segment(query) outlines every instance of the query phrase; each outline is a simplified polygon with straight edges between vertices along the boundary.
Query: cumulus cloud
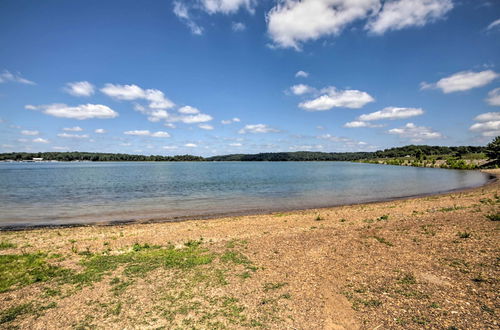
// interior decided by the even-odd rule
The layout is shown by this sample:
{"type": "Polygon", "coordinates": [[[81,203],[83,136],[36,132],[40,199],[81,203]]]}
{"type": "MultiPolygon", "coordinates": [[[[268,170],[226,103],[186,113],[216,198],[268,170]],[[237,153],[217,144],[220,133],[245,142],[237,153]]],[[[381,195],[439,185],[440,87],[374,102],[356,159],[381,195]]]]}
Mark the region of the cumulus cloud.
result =
{"type": "Polygon", "coordinates": [[[295,77],[306,78],[309,76],[309,73],[301,70],[297,72],[296,71],[295,77]]]}
{"type": "Polygon", "coordinates": [[[201,124],[197,126],[200,128],[206,130],[212,130],[215,128],[211,125],[205,124],[201,124]]]}
{"type": "Polygon", "coordinates": [[[200,0],[204,10],[210,14],[220,13],[225,14],[230,14],[235,13],[242,8],[247,10],[253,14],[256,1],[254,0],[200,0]]]}
{"type": "Polygon", "coordinates": [[[500,88],[497,88],[492,90],[488,93],[488,97],[486,100],[489,105],[496,106],[500,106],[500,88]]]}
{"type": "Polygon", "coordinates": [[[21,133],[22,135],[33,136],[39,135],[39,131],[35,130],[22,130],[21,133]]]}
{"type": "Polygon", "coordinates": [[[185,114],[198,114],[201,112],[198,109],[190,106],[184,106],[178,109],[179,114],[180,113],[185,114]]]}
{"type": "Polygon", "coordinates": [[[298,106],[308,111],[322,111],[329,110],[335,107],[339,107],[355,109],[361,108],[368,103],[376,101],[372,96],[365,92],[357,90],[338,90],[334,87],[329,87],[321,90],[322,95],[314,99],[303,102],[298,106]]]}
{"type": "Polygon", "coordinates": [[[221,123],[225,125],[231,124],[236,122],[240,122],[241,120],[239,118],[235,117],[234,118],[226,120],[222,120],[221,123]]]}
{"type": "Polygon", "coordinates": [[[371,121],[387,119],[392,120],[399,119],[403,119],[421,115],[425,112],[420,108],[416,108],[394,107],[387,107],[383,109],[375,112],[367,114],[363,114],[357,118],[361,121],[371,121]]]}
{"type": "Polygon", "coordinates": [[[246,28],[245,24],[240,22],[232,22],[232,30],[236,32],[240,32],[245,30],[246,28]]]}
{"type": "Polygon", "coordinates": [[[37,143],[48,143],[50,142],[46,139],[40,138],[36,138],[32,140],[32,142],[37,143]]]}
{"type": "Polygon", "coordinates": [[[491,70],[486,70],[480,72],[466,71],[462,71],[454,74],[448,77],[440,79],[438,82],[429,84],[430,83],[422,82],[421,85],[421,89],[433,89],[440,88],[444,93],[448,93],[464,91],[484,86],[490,83],[494,80],[499,77],[499,74],[491,70]]]}
{"type": "Polygon", "coordinates": [[[164,93],[162,91],[155,89],[143,89],[136,85],[127,85],[111,84],[107,83],[102,89],[101,87],[101,92],[115,99],[120,100],[138,100],[142,99],[149,102],[148,106],[152,109],[167,109],[172,108],[176,105],[172,101],[165,97],[164,93]]]}
{"type": "Polygon", "coordinates": [[[315,89],[307,85],[303,84],[298,84],[290,87],[290,91],[294,94],[297,95],[301,95],[309,93],[315,92],[315,89]]]}
{"type": "Polygon", "coordinates": [[[169,150],[174,150],[178,148],[177,146],[163,146],[162,149],[169,150]]]}
{"type": "Polygon", "coordinates": [[[59,137],[65,138],[80,139],[84,139],[89,138],[89,135],[85,134],[80,134],[82,135],[76,134],[64,133],[60,133],[56,135],[59,137]]]}
{"type": "Polygon", "coordinates": [[[118,117],[118,113],[110,108],[104,105],[98,104],[86,104],[75,106],[69,106],[65,104],[51,104],[49,105],[41,105],[37,106],[31,105],[26,105],[25,108],[29,110],[39,110],[43,113],[49,115],[62,118],[68,118],[81,120],[97,118],[100,119],[106,119],[118,117]]]}
{"type": "Polygon", "coordinates": [[[252,134],[261,133],[265,133],[280,132],[279,130],[268,126],[269,125],[263,124],[252,124],[250,125],[245,125],[245,127],[239,130],[238,133],[241,134],[254,133],[252,134]]]}
{"type": "Polygon", "coordinates": [[[187,143],[183,145],[186,147],[193,148],[197,147],[197,144],[191,143],[187,143]]]}
{"type": "Polygon", "coordinates": [[[340,34],[345,27],[356,20],[362,19],[379,10],[380,6],[379,0],[359,0],[355,1],[349,0],[280,0],[267,14],[268,33],[273,41],[275,46],[279,47],[300,49],[302,43],[311,40],[315,40],[323,36],[336,35],[340,34]]]}
{"type": "Polygon", "coordinates": [[[378,125],[363,121],[352,121],[344,124],[344,127],[349,128],[356,128],[367,127],[372,128],[381,127],[384,125],[378,125]]]}
{"type": "Polygon", "coordinates": [[[397,135],[401,138],[415,143],[425,141],[423,140],[439,139],[444,137],[441,133],[434,131],[430,127],[417,126],[412,123],[407,123],[404,127],[391,129],[387,131],[390,134],[397,135]]]}
{"type": "Polygon", "coordinates": [[[484,137],[492,137],[500,135],[500,112],[487,112],[489,113],[484,113],[477,116],[473,119],[478,122],[474,124],[468,129],[474,132],[480,133],[484,137]]]}
{"type": "Polygon", "coordinates": [[[14,74],[6,70],[4,70],[0,75],[0,83],[14,82],[24,84],[32,85],[36,85],[36,83],[27,79],[23,78],[18,72],[18,74],[14,74]]]}
{"type": "Polygon", "coordinates": [[[214,118],[213,117],[207,114],[199,113],[198,114],[192,115],[170,116],[167,120],[171,122],[182,122],[186,124],[193,124],[206,122],[210,121],[214,118]]]}
{"type": "Polygon", "coordinates": [[[366,29],[375,34],[383,34],[390,30],[400,30],[408,27],[415,26],[419,27],[435,21],[441,18],[453,8],[453,4],[452,0],[390,0],[385,2],[382,8],[378,14],[372,17],[366,25],[366,29]]]}
{"type": "Polygon", "coordinates": [[[148,130],[133,130],[129,131],[125,131],[124,133],[125,135],[140,136],[147,136],[159,138],[166,138],[170,137],[170,134],[167,132],[163,131],[151,132],[148,130]]]}
{"type": "Polygon", "coordinates": [[[63,128],[63,131],[69,131],[76,132],[83,131],[83,128],[82,128],[78,126],[74,126],[74,127],[63,128]]]}
{"type": "Polygon", "coordinates": [[[487,28],[485,29],[487,30],[491,30],[495,28],[500,27],[500,19],[498,19],[489,24],[487,28]]]}
{"type": "Polygon", "coordinates": [[[98,134],[103,134],[108,132],[104,129],[100,128],[99,129],[95,129],[94,132],[98,134]]]}
{"type": "Polygon", "coordinates": [[[203,33],[203,28],[194,22],[194,21],[191,17],[189,12],[189,8],[183,3],[179,1],[174,1],[174,6],[173,11],[176,16],[185,24],[186,24],[193,34],[198,35],[202,35],[203,33]]]}
{"type": "Polygon", "coordinates": [[[66,92],[74,96],[90,96],[94,94],[94,89],[95,89],[94,85],[93,85],[87,81],[81,81],[79,82],[73,82],[67,83],[64,89],[66,92]]]}

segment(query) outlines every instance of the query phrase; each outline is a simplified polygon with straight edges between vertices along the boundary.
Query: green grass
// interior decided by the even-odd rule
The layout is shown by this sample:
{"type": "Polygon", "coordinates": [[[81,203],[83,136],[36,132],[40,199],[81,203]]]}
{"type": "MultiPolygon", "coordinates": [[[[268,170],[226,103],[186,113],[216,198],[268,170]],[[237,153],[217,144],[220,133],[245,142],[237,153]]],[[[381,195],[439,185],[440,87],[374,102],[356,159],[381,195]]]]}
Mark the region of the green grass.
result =
{"type": "Polygon", "coordinates": [[[0,244],[0,250],[2,250],[11,248],[15,248],[18,246],[15,244],[11,243],[7,241],[1,241],[0,244]]]}
{"type": "Polygon", "coordinates": [[[385,239],[385,238],[377,236],[371,236],[375,239],[380,243],[384,244],[388,246],[393,246],[393,244],[385,239]]]}
{"type": "Polygon", "coordinates": [[[283,287],[289,283],[283,282],[278,282],[274,283],[270,282],[271,283],[265,283],[263,287],[264,289],[264,291],[276,290],[283,287]]]}
{"type": "Polygon", "coordinates": [[[5,255],[0,255],[0,293],[8,291],[15,287],[21,287],[38,282],[44,282],[54,278],[62,277],[68,275],[69,271],[59,267],[51,265],[47,261],[47,254],[37,253],[35,254],[5,255]]]}
{"type": "Polygon", "coordinates": [[[220,257],[221,261],[226,262],[231,262],[235,264],[249,264],[251,263],[249,259],[244,255],[238,251],[228,250],[220,257]]]}

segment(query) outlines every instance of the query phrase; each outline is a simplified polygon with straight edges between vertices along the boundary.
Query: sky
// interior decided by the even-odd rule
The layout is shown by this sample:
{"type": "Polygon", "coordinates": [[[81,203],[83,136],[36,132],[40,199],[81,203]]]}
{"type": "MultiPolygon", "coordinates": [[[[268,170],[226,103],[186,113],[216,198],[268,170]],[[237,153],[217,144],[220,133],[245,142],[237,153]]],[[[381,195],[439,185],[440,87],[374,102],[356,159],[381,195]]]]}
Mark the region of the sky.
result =
{"type": "Polygon", "coordinates": [[[165,155],[188,154],[207,156],[223,154],[294,151],[320,151],[327,152],[370,151],[412,144],[445,145],[484,145],[500,134],[500,0],[190,0],[97,1],[1,0],[0,8],[0,152],[78,151],[165,155]]]}

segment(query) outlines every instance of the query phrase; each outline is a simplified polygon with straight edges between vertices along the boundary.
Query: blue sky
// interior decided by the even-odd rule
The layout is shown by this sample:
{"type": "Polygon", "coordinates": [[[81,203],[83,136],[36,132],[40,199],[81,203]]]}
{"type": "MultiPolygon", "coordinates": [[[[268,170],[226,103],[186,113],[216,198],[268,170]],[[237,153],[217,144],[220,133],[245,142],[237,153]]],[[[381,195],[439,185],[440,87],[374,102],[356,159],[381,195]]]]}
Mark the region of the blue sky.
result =
{"type": "Polygon", "coordinates": [[[129,1],[33,1],[3,0],[0,5],[0,151],[85,151],[172,155],[187,153],[206,156],[217,154],[308,150],[315,151],[368,151],[413,143],[437,145],[483,145],[500,133],[500,1],[484,0],[307,0],[259,1],[255,0],[129,1]]]}

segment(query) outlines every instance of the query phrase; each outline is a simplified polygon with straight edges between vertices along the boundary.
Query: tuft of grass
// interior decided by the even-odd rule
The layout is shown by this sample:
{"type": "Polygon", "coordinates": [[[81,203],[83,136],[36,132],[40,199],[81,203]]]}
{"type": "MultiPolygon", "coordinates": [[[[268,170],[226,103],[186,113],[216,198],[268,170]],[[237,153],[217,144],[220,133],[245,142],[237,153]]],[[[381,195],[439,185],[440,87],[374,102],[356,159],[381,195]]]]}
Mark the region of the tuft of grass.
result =
{"type": "Polygon", "coordinates": [[[0,250],[2,250],[12,248],[16,248],[17,246],[16,244],[6,241],[1,241],[0,244],[0,250]]]}
{"type": "Polygon", "coordinates": [[[237,264],[249,264],[251,263],[249,259],[244,255],[241,253],[236,251],[228,250],[220,257],[221,261],[226,262],[231,262],[237,264]]]}
{"type": "Polygon", "coordinates": [[[486,215],[486,218],[492,221],[500,221],[500,213],[495,213],[497,214],[492,214],[486,215]]]}
{"type": "Polygon", "coordinates": [[[380,243],[384,244],[388,246],[393,246],[393,244],[385,239],[385,238],[377,236],[371,236],[375,239],[380,243]]]}
{"type": "Polygon", "coordinates": [[[342,218],[338,221],[342,222],[346,222],[347,220],[344,218],[342,218]]]}
{"type": "Polygon", "coordinates": [[[320,214],[318,214],[315,219],[315,221],[320,221],[324,220],[323,216],[322,218],[320,214]]]}
{"type": "Polygon", "coordinates": [[[473,235],[469,232],[465,231],[463,232],[458,232],[457,235],[459,238],[465,239],[473,237],[471,236],[473,235]]]}
{"type": "Polygon", "coordinates": [[[400,277],[399,283],[401,284],[408,285],[412,285],[417,283],[415,278],[413,274],[411,273],[405,273],[401,279],[400,277]]]}
{"type": "Polygon", "coordinates": [[[270,282],[271,283],[265,283],[263,289],[264,287],[264,291],[266,291],[266,292],[271,290],[275,290],[283,287],[289,283],[283,282],[278,282],[274,283],[270,282]]]}
{"type": "Polygon", "coordinates": [[[11,307],[5,310],[0,313],[0,324],[6,323],[14,320],[19,316],[24,314],[31,313],[34,309],[32,303],[26,303],[24,304],[23,304],[11,307]]]}
{"type": "Polygon", "coordinates": [[[383,220],[387,220],[389,219],[389,215],[385,214],[387,215],[383,215],[381,216],[376,220],[380,221],[383,220]]]}
{"type": "Polygon", "coordinates": [[[69,271],[65,269],[52,265],[47,262],[47,254],[37,253],[35,254],[25,254],[17,255],[13,254],[5,255],[0,255],[0,293],[8,291],[15,287],[23,287],[38,282],[44,282],[54,278],[61,277],[67,275],[69,271]]]}

